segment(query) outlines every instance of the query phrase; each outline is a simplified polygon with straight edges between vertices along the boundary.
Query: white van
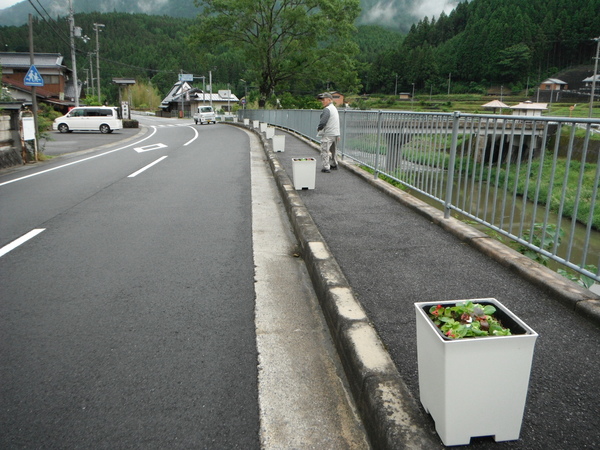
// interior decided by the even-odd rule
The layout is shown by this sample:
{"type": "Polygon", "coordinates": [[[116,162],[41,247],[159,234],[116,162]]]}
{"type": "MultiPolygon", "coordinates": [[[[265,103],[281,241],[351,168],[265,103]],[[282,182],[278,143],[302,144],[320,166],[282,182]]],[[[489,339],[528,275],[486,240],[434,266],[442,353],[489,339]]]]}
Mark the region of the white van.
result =
{"type": "Polygon", "coordinates": [[[123,128],[122,122],[119,109],[115,107],[95,106],[88,106],[84,107],[76,107],[71,110],[65,115],[54,120],[53,125],[53,130],[65,133],[75,131],[94,131],[98,130],[102,133],[110,133],[114,130],[118,130],[123,128]]]}

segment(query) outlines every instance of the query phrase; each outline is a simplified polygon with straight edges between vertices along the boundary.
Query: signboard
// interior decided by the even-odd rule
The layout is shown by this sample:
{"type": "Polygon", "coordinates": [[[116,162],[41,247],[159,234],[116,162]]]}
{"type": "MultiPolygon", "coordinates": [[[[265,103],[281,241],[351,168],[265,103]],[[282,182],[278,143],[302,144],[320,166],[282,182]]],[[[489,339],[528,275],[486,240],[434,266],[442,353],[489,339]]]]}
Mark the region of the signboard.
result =
{"type": "Polygon", "coordinates": [[[179,74],[179,81],[189,82],[193,82],[193,74],[179,74]]]}
{"type": "Polygon", "coordinates": [[[121,108],[122,118],[125,119],[130,119],[129,103],[126,101],[122,101],[121,104],[121,108]]]}
{"type": "Polygon", "coordinates": [[[26,75],[24,79],[24,84],[27,86],[33,86],[40,87],[44,86],[44,82],[42,77],[37,69],[35,65],[31,65],[31,66],[26,75]]]}
{"type": "Polygon", "coordinates": [[[23,133],[23,140],[27,141],[36,139],[34,120],[34,118],[32,117],[23,117],[22,119],[23,133]]]}

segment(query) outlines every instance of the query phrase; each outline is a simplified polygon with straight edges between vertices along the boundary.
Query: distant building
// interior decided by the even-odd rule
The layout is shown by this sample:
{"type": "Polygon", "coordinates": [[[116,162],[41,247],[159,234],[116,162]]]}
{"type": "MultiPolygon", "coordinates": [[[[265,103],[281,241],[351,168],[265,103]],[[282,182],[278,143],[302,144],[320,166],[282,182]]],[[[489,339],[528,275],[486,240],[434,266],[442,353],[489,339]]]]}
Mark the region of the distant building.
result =
{"type": "MultiPolygon", "coordinates": [[[[594,80],[594,76],[591,76],[584,79],[583,82],[586,88],[591,89],[594,80]]],[[[596,75],[595,76],[596,86],[596,90],[600,88],[600,74],[596,75]]]]}
{"type": "Polygon", "coordinates": [[[212,105],[216,111],[222,109],[225,111],[231,111],[232,107],[240,101],[237,97],[228,90],[221,90],[216,93],[210,93],[194,87],[189,83],[184,81],[178,81],[173,86],[165,98],[162,100],[160,108],[165,112],[170,113],[174,111],[185,111],[186,115],[191,112],[193,114],[200,105],[212,105]]]}
{"type": "Polygon", "coordinates": [[[555,91],[568,90],[568,84],[561,80],[553,78],[548,78],[540,84],[539,89],[542,91],[549,91],[547,90],[555,91]]]}
{"type": "Polygon", "coordinates": [[[333,91],[329,93],[331,94],[333,98],[333,102],[337,107],[344,106],[345,102],[345,98],[344,95],[337,91],[333,91]]]}
{"type": "Polygon", "coordinates": [[[513,111],[513,115],[520,116],[541,116],[543,111],[548,110],[547,103],[536,103],[529,101],[525,101],[527,102],[522,102],[514,106],[510,107],[513,111]]]}
{"type": "MultiPolygon", "coordinates": [[[[72,71],[63,65],[63,56],[57,53],[35,53],[34,58],[34,64],[44,81],[44,87],[36,87],[36,95],[39,101],[63,107],[74,106],[76,95],[81,96],[81,82],[78,83],[77,94],[75,90],[71,76],[72,71]]],[[[0,64],[2,68],[2,84],[7,87],[10,94],[16,101],[32,102],[32,86],[25,86],[24,79],[31,66],[29,53],[0,52],[0,64]]]]}

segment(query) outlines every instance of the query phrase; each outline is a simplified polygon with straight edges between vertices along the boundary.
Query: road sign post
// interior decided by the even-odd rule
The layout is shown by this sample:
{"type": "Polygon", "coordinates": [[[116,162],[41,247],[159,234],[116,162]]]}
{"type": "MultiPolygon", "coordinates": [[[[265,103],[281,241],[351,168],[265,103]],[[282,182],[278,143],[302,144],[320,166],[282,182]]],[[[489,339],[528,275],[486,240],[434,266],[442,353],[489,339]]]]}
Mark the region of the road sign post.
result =
{"type": "Polygon", "coordinates": [[[31,65],[24,79],[24,85],[29,86],[44,87],[44,80],[35,66],[36,65],[31,65]]]}

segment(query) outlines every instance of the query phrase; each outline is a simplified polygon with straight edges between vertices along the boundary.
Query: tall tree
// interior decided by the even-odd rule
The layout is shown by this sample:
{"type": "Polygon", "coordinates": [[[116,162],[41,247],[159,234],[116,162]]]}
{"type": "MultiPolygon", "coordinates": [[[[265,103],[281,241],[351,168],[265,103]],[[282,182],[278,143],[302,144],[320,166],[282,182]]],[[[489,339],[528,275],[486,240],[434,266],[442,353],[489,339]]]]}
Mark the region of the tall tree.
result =
{"type": "Polygon", "coordinates": [[[258,85],[261,97],[260,104],[264,106],[266,99],[278,89],[287,88],[296,82],[302,82],[311,78],[319,85],[328,85],[332,82],[338,89],[353,90],[359,86],[354,57],[357,51],[357,45],[350,37],[355,31],[354,23],[360,12],[359,0],[195,0],[195,5],[204,7],[203,14],[198,17],[198,24],[194,29],[191,41],[201,45],[207,42],[225,43],[242,50],[248,67],[248,76],[253,76],[258,85]]]}

